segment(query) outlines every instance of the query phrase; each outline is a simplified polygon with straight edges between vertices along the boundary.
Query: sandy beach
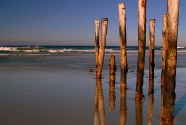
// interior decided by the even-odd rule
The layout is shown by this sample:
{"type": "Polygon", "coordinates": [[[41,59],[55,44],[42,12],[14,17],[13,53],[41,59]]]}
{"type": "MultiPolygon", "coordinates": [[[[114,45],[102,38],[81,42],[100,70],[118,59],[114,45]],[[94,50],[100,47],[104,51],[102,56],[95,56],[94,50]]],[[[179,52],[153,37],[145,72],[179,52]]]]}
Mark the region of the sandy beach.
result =
{"type": "MultiPolygon", "coordinates": [[[[136,72],[129,70],[127,77],[127,89],[126,93],[120,92],[120,72],[116,71],[116,83],[114,88],[109,87],[109,73],[107,69],[103,69],[103,79],[101,79],[99,86],[96,85],[95,72],[90,73],[88,69],[80,69],[53,67],[38,66],[4,65],[0,67],[0,82],[1,80],[0,89],[0,124],[5,125],[20,125],[24,124],[29,125],[49,125],[53,124],[58,125],[74,125],[72,124],[81,125],[85,124],[87,125],[94,124],[105,121],[107,125],[121,124],[132,125],[136,124],[143,125],[148,124],[159,125],[157,124],[167,125],[161,121],[161,94],[160,81],[161,69],[155,69],[154,89],[154,93],[150,98],[148,95],[148,89],[149,83],[148,74],[148,70],[145,70],[143,90],[145,98],[143,99],[142,103],[136,104],[135,99],[136,72]],[[99,98],[98,104],[102,108],[96,110],[96,98],[99,98]],[[98,87],[99,91],[97,96],[96,87],[98,87]],[[110,109],[112,103],[112,112],[110,109]]],[[[174,122],[170,125],[184,125],[186,122],[185,116],[186,108],[186,86],[185,82],[186,72],[185,68],[177,68],[176,83],[176,98],[174,114],[174,122]]]]}

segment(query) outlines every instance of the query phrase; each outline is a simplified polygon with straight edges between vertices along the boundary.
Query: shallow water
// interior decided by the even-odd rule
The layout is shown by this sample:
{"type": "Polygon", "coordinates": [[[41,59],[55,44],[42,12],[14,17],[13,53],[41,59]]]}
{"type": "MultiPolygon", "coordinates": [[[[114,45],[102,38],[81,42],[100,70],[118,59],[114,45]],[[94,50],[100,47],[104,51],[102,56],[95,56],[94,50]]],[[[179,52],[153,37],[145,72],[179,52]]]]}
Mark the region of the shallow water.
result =
{"type": "MultiPolygon", "coordinates": [[[[53,124],[58,125],[64,124],[65,125],[84,125],[95,124],[98,122],[106,122],[107,125],[123,124],[130,125],[144,125],[148,124],[157,125],[159,124],[166,125],[161,119],[161,90],[160,86],[161,64],[161,58],[160,53],[156,53],[155,60],[156,66],[155,70],[154,89],[154,93],[152,96],[148,96],[149,79],[148,78],[148,54],[146,54],[146,65],[145,70],[143,90],[145,98],[143,99],[142,103],[136,104],[134,99],[135,97],[136,73],[136,68],[137,52],[133,53],[128,53],[129,71],[127,75],[127,89],[126,93],[120,91],[119,55],[116,55],[117,68],[116,77],[116,83],[114,88],[109,86],[109,76],[108,65],[109,55],[106,53],[103,71],[103,79],[101,79],[99,86],[96,86],[95,72],[91,73],[88,71],[91,69],[95,70],[95,58],[93,54],[73,55],[63,56],[65,55],[32,55],[2,56],[0,59],[0,124],[5,125],[18,125],[22,124],[31,125],[49,125],[53,124]],[[95,108],[99,104],[100,109],[95,108]],[[100,93],[96,93],[98,89],[100,93]]],[[[184,54],[178,53],[178,63],[177,67],[176,84],[176,99],[174,111],[174,122],[169,125],[185,125],[186,121],[185,117],[186,107],[186,85],[185,83],[186,71],[184,66],[186,58],[184,54]]]]}

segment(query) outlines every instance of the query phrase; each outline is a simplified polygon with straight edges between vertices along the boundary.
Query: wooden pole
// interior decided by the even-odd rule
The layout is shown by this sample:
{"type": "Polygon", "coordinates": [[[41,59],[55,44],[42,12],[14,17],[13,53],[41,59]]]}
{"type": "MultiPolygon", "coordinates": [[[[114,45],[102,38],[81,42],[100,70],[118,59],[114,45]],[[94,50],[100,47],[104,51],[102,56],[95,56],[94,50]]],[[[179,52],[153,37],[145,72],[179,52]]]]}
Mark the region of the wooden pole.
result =
{"type": "Polygon", "coordinates": [[[135,100],[137,101],[141,101],[142,96],[143,92],[142,85],[143,87],[143,81],[144,69],[145,55],[146,39],[146,0],[138,0],[138,53],[137,70],[137,78],[136,89],[136,93],[135,100]]]}
{"type": "MultiPolygon", "coordinates": [[[[163,98],[164,92],[164,88],[161,88],[161,119],[163,116],[163,98]]],[[[164,125],[162,124],[160,123],[160,125],[164,125]]]]}
{"type": "Polygon", "coordinates": [[[118,4],[119,18],[119,26],[120,42],[120,58],[121,70],[121,74],[123,74],[127,72],[127,63],[126,48],[126,16],[125,3],[123,2],[118,4]]]}
{"type": "Polygon", "coordinates": [[[119,18],[119,26],[120,42],[120,64],[121,66],[120,65],[121,69],[121,89],[126,90],[126,81],[127,65],[126,49],[126,16],[125,3],[123,2],[118,4],[119,18]]]}
{"type": "Polygon", "coordinates": [[[97,67],[98,67],[97,70],[96,77],[97,79],[101,79],[102,69],[104,58],[105,49],[106,41],[107,30],[108,24],[108,18],[102,18],[102,22],[101,35],[101,42],[99,52],[98,61],[99,63],[97,67]]]}
{"type": "Polygon", "coordinates": [[[109,109],[110,111],[114,111],[115,107],[115,98],[116,100],[115,93],[115,73],[116,69],[115,56],[114,55],[110,55],[109,64],[109,80],[110,78],[109,83],[109,109]]]}
{"type": "Polygon", "coordinates": [[[100,21],[99,20],[95,20],[95,48],[96,62],[96,71],[97,73],[99,62],[98,63],[99,50],[99,33],[100,21]]]}
{"type": "Polygon", "coordinates": [[[174,107],[175,101],[175,88],[176,80],[175,82],[176,71],[177,53],[177,46],[178,28],[179,9],[179,0],[167,0],[167,7],[168,5],[167,12],[167,30],[168,34],[167,38],[168,42],[168,48],[166,52],[165,65],[165,80],[164,87],[163,106],[163,115],[162,119],[163,119],[166,121],[172,122],[174,117],[173,116],[174,107]]]}
{"type": "Polygon", "coordinates": [[[123,73],[125,74],[121,73],[121,77],[120,88],[121,90],[126,91],[127,87],[127,82],[126,84],[127,80],[127,73],[123,73]]]}
{"type": "Polygon", "coordinates": [[[165,70],[165,60],[166,54],[165,56],[168,47],[167,34],[167,14],[163,14],[163,26],[162,35],[163,39],[162,54],[162,65],[161,80],[161,86],[165,85],[164,84],[165,70]]]}
{"type": "Polygon", "coordinates": [[[154,52],[155,38],[155,19],[150,19],[149,23],[150,21],[149,28],[149,79],[154,79],[154,65],[155,67],[154,62],[154,52]]]}
{"type": "Polygon", "coordinates": [[[116,69],[115,56],[114,55],[110,55],[109,64],[109,75],[110,81],[109,79],[110,83],[111,84],[115,84],[115,73],[116,69]]]}
{"type": "Polygon", "coordinates": [[[154,94],[154,79],[149,79],[149,86],[148,91],[148,95],[153,94],[154,94]]]}

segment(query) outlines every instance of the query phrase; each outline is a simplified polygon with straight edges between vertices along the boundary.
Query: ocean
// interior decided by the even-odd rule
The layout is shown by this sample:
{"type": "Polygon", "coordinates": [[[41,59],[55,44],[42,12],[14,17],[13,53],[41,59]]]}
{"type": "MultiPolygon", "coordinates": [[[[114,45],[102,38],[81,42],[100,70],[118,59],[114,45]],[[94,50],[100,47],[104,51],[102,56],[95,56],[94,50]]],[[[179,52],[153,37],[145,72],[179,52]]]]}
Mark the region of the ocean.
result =
{"type": "MultiPolygon", "coordinates": [[[[168,125],[164,123],[161,118],[161,76],[161,60],[162,46],[155,46],[155,63],[154,86],[154,93],[150,98],[148,95],[149,80],[148,73],[148,59],[149,61],[148,47],[146,47],[144,78],[143,90],[144,98],[141,103],[135,104],[135,94],[137,62],[137,46],[127,46],[127,55],[128,67],[129,69],[127,75],[127,90],[124,96],[120,89],[120,50],[119,46],[106,46],[105,53],[104,64],[102,74],[102,78],[99,84],[95,78],[95,55],[94,46],[1,46],[0,49],[0,124],[5,125],[53,125],[51,124],[60,125],[88,125],[101,123],[105,122],[108,125],[122,124],[131,125],[137,124],[142,125],[150,124],[155,125],[168,125]],[[109,59],[111,53],[116,56],[116,69],[117,67],[115,86],[109,86],[109,59]],[[93,68],[93,72],[89,71],[93,68]]],[[[177,48],[177,62],[176,85],[176,98],[174,112],[174,122],[169,125],[185,125],[186,121],[185,117],[186,107],[186,86],[185,82],[186,72],[186,47],[181,46],[177,48]]]]}
{"type": "MultiPolygon", "coordinates": [[[[57,66],[73,68],[85,68],[83,69],[91,68],[95,69],[95,53],[94,46],[1,46],[0,49],[0,63],[1,65],[6,64],[6,65],[10,63],[22,65],[27,64],[33,65],[52,66],[57,66]]],[[[105,56],[104,67],[102,68],[108,68],[108,63],[109,55],[115,55],[117,67],[119,68],[120,64],[120,47],[118,46],[106,46],[105,52],[105,56]]],[[[136,69],[137,61],[137,57],[138,47],[136,46],[127,46],[127,53],[128,67],[134,70],[136,69]]],[[[185,63],[186,61],[186,47],[180,45],[177,49],[177,67],[179,68],[186,67],[185,63]]],[[[160,46],[156,46],[155,49],[155,68],[157,69],[161,68],[161,61],[162,47],[160,46]]],[[[148,47],[147,45],[146,50],[145,69],[148,69],[148,58],[149,60],[148,51],[148,47]]]]}

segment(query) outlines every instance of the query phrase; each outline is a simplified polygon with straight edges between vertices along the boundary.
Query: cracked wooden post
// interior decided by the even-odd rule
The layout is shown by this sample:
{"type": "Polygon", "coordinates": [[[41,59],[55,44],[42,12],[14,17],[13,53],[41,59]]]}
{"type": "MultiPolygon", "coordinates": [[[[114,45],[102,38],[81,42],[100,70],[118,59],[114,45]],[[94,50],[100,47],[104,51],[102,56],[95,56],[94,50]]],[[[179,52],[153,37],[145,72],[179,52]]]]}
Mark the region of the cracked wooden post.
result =
{"type": "Polygon", "coordinates": [[[110,55],[109,64],[109,109],[110,111],[114,111],[115,107],[115,73],[116,69],[115,56],[114,55],[110,55]]]}
{"type": "Polygon", "coordinates": [[[99,31],[100,27],[99,29],[100,25],[100,21],[99,20],[95,20],[95,49],[96,63],[96,73],[98,68],[98,62],[99,64],[98,60],[99,52],[99,31]]]}
{"type": "Polygon", "coordinates": [[[101,41],[99,51],[98,59],[98,63],[96,73],[96,77],[97,79],[101,79],[102,72],[102,68],[104,59],[105,48],[106,44],[106,38],[107,32],[108,22],[108,18],[102,18],[102,22],[101,33],[101,41]]]}
{"type": "Polygon", "coordinates": [[[179,5],[180,0],[167,0],[167,30],[168,34],[167,38],[168,42],[168,48],[166,52],[165,65],[165,81],[164,85],[163,106],[163,114],[162,119],[169,122],[172,122],[174,117],[173,115],[174,113],[175,95],[175,88],[176,80],[175,82],[176,71],[177,53],[177,43],[178,31],[179,5]]]}
{"type": "Polygon", "coordinates": [[[115,84],[115,75],[116,67],[115,60],[115,56],[114,55],[110,55],[109,64],[109,77],[110,81],[109,79],[110,83],[109,81],[110,84],[115,84]]]}
{"type": "Polygon", "coordinates": [[[154,52],[155,38],[155,19],[150,19],[149,23],[150,21],[149,28],[149,79],[154,79],[154,65],[155,67],[154,62],[154,52]]]}
{"type": "Polygon", "coordinates": [[[136,91],[135,100],[137,101],[141,101],[143,92],[143,84],[144,68],[145,56],[146,40],[146,0],[138,0],[138,53],[137,70],[137,74],[136,91]]]}
{"type": "Polygon", "coordinates": [[[120,42],[120,64],[121,76],[121,80],[123,84],[121,84],[121,87],[126,89],[126,85],[124,84],[127,83],[123,81],[123,74],[124,76],[127,72],[127,60],[126,51],[127,53],[126,46],[126,42],[127,44],[126,37],[126,16],[125,3],[123,2],[118,4],[119,18],[119,26],[120,42]]]}
{"type": "Polygon", "coordinates": [[[167,50],[168,46],[167,48],[168,43],[167,38],[167,14],[163,14],[163,26],[162,35],[163,39],[162,52],[162,65],[161,80],[161,86],[165,85],[164,84],[165,70],[165,59],[166,55],[165,54],[167,50]]]}

